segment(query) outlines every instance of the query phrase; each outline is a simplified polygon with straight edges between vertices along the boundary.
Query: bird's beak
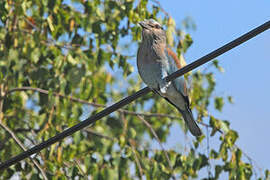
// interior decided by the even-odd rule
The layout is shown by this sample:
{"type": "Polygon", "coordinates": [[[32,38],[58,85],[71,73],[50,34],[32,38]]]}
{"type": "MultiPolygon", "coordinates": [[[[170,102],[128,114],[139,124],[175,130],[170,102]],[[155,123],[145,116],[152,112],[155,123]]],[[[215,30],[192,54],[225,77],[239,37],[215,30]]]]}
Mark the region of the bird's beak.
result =
{"type": "Polygon", "coordinates": [[[139,24],[142,28],[147,29],[149,28],[148,24],[144,21],[140,21],[139,24]]]}

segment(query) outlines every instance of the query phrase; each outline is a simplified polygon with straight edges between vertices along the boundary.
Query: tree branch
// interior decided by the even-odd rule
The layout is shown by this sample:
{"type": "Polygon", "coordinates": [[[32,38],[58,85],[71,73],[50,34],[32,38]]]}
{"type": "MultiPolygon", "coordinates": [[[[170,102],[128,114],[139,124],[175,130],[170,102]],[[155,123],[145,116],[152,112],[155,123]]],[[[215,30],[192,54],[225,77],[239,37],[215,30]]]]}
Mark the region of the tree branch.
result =
{"type": "MultiPolygon", "coordinates": [[[[16,137],[15,133],[12,133],[14,132],[2,123],[4,122],[0,122],[0,126],[7,132],[8,132],[8,133],[20,148],[24,151],[26,151],[27,150],[19,139],[16,137]]],[[[45,180],[47,180],[48,179],[45,172],[44,171],[39,164],[34,158],[30,157],[30,159],[33,163],[34,165],[42,175],[45,180]]]]}
{"type": "Polygon", "coordinates": [[[76,165],[83,176],[85,180],[86,179],[87,180],[87,178],[88,180],[87,175],[83,170],[80,165],[80,162],[76,159],[74,159],[74,164],[76,165]]]}
{"type": "Polygon", "coordinates": [[[109,140],[113,141],[114,139],[114,138],[107,136],[92,130],[88,128],[89,129],[85,129],[86,132],[88,133],[96,136],[99,137],[109,140]]]}
{"type": "Polygon", "coordinates": [[[155,131],[151,125],[152,124],[150,124],[144,119],[140,116],[138,115],[137,117],[148,127],[155,138],[158,142],[161,148],[164,153],[168,164],[170,168],[171,172],[173,176],[173,179],[177,179],[176,178],[173,172],[173,167],[171,163],[167,152],[161,142],[155,131]]]}
{"type": "MultiPolygon", "coordinates": [[[[87,101],[77,98],[76,98],[72,96],[67,96],[60,93],[53,92],[52,94],[55,96],[61,97],[62,98],[66,98],[74,102],[77,102],[93,106],[98,107],[104,107],[106,106],[94,103],[91,103],[87,101]]],[[[14,88],[6,92],[5,97],[10,94],[16,91],[25,91],[27,90],[39,92],[45,94],[49,95],[49,91],[48,90],[40,89],[42,88],[26,87],[17,87],[19,88],[14,88]]]]}
{"type": "MultiPolygon", "coordinates": [[[[121,109],[116,110],[121,112],[123,112],[122,113],[136,116],[138,115],[146,117],[165,117],[173,119],[181,119],[181,117],[179,116],[172,116],[167,114],[155,113],[140,113],[126,110],[121,108],[121,109]]],[[[106,106],[101,104],[89,102],[85,100],[71,96],[67,96],[60,93],[55,92],[51,93],[55,96],[68,99],[73,102],[76,102],[88,105],[95,107],[102,107],[106,108],[106,106]]],[[[33,91],[42,93],[48,95],[49,93],[49,91],[44,89],[39,88],[29,87],[25,86],[27,87],[20,87],[14,88],[6,92],[5,97],[6,97],[10,94],[17,91],[33,91]]]]}
{"type": "Polygon", "coordinates": [[[169,13],[166,11],[165,10],[161,5],[161,3],[157,0],[150,0],[155,3],[156,3],[162,12],[168,17],[170,17],[169,13]]]}
{"type": "Polygon", "coordinates": [[[142,179],[143,175],[143,170],[140,163],[139,159],[136,153],[135,146],[135,142],[131,139],[129,139],[129,142],[133,152],[135,159],[135,161],[138,167],[139,171],[140,179],[142,179]]]}

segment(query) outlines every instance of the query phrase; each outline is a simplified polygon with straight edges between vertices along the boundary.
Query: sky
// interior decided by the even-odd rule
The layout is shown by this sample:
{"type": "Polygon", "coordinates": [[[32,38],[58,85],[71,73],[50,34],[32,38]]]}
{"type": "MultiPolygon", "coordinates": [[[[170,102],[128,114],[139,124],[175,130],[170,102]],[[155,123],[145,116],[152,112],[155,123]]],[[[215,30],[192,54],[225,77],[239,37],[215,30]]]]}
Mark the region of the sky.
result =
{"type": "MultiPolygon", "coordinates": [[[[229,104],[225,105],[224,110],[220,113],[213,109],[211,113],[223,120],[228,120],[231,124],[231,128],[237,131],[240,136],[237,141],[237,145],[254,160],[255,160],[259,167],[265,169],[270,167],[270,155],[269,157],[270,148],[269,134],[270,122],[270,30],[263,32],[263,33],[217,58],[222,66],[226,71],[221,74],[216,72],[216,80],[217,84],[216,91],[216,95],[231,95],[234,99],[234,105],[229,104]]],[[[258,26],[270,20],[270,0],[264,0],[255,1],[249,0],[240,0],[236,1],[230,0],[223,1],[207,0],[202,1],[198,0],[181,1],[177,0],[161,0],[160,2],[163,8],[175,19],[177,26],[181,27],[181,23],[185,17],[190,16],[196,25],[196,30],[190,32],[194,42],[193,44],[185,55],[185,59],[190,63],[258,26]]],[[[171,136],[170,141],[177,142],[179,136],[171,136]]],[[[176,127],[173,131],[179,131],[176,127]]],[[[211,137],[210,141],[215,142],[211,137]]],[[[172,132],[173,135],[178,132],[172,132]]]]}

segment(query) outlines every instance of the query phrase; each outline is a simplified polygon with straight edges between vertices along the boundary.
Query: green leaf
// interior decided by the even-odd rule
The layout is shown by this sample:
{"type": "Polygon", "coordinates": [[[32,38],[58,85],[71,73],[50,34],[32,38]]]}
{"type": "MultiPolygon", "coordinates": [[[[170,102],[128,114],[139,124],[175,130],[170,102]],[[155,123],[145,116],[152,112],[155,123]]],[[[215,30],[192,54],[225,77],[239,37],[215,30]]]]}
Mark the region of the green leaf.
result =
{"type": "Polygon", "coordinates": [[[270,175],[270,171],[269,170],[265,170],[265,179],[269,179],[270,175]]]}
{"type": "Polygon", "coordinates": [[[192,45],[193,41],[190,35],[188,34],[186,34],[183,40],[179,41],[181,42],[180,48],[181,47],[184,53],[186,52],[188,48],[192,45]]]}
{"type": "Polygon", "coordinates": [[[238,133],[236,131],[230,130],[227,134],[226,132],[225,138],[225,142],[229,145],[227,146],[231,147],[235,144],[235,140],[236,141],[238,137],[238,133]]]}
{"type": "Polygon", "coordinates": [[[217,159],[218,157],[218,152],[216,152],[213,148],[210,153],[210,157],[214,159],[217,159]]]}
{"type": "Polygon", "coordinates": [[[40,55],[40,49],[39,48],[35,48],[32,52],[30,57],[32,61],[36,64],[38,62],[40,55]]]}
{"type": "Polygon", "coordinates": [[[99,21],[96,22],[92,24],[92,29],[93,33],[97,33],[98,35],[101,31],[101,26],[100,28],[101,22],[99,21]]]}
{"type": "Polygon", "coordinates": [[[223,170],[223,167],[219,165],[216,165],[215,168],[215,179],[219,179],[219,176],[223,170]]]}
{"type": "Polygon", "coordinates": [[[72,179],[75,179],[76,176],[79,176],[79,169],[75,166],[72,171],[72,179]]]}
{"type": "Polygon", "coordinates": [[[47,19],[48,24],[51,31],[52,32],[54,32],[55,29],[53,24],[52,19],[53,19],[52,16],[49,16],[47,19]]]}
{"type": "Polygon", "coordinates": [[[222,109],[224,105],[224,101],[222,97],[215,97],[215,101],[214,99],[215,103],[215,108],[220,111],[222,111],[222,109]]]}
{"type": "Polygon", "coordinates": [[[222,72],[223,74],[224,70],[219,64],[218,60],[213,60],[212,63],[214,66],[215,67],[221,72],[222,72]]]}
{"type": "Polygon", "coordinates": [[[71,54],[68,54],[67,57],[67,61],[73,65],[76,65],[77,63],[77,61],[73,58],[71,54]]]}
{"type": "Polygon", "coordinates": [[[233,104],[234,102],[233,97],[231,96],[226,97],[228,98],[229,103],[233,104]]]}

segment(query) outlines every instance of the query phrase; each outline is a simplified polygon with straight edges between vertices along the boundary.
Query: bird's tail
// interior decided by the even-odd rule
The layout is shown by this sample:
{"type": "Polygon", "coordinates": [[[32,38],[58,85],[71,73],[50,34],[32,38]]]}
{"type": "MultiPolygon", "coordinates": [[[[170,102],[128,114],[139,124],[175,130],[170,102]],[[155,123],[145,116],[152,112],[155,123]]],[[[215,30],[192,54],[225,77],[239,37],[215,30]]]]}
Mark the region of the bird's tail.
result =
{"type": "Polygon", "coordinates": [[[198,136],[202,135],[202,133],[200,129],[194,119],[192,113],[192,112],[187,106],[186,110],[180,110],[178,107],[178,109],[182,115],[188,127],[188,128],[190,131],[194,136],[198,136]]]}

